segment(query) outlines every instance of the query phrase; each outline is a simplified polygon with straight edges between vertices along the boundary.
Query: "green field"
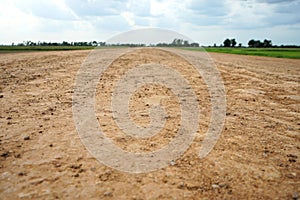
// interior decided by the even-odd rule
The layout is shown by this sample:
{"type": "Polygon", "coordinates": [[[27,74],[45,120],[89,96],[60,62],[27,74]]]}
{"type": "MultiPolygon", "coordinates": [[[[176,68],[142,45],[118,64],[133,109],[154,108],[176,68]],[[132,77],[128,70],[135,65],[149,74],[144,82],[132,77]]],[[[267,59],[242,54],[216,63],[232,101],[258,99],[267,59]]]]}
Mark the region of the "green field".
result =
{"type": "MultiPolygon", "coordinates": [[[[273,57],[282,58],[287,58],[300,59],[300,48],[215,48],[211,47],[209,48],[205,48],[206,51],[209,52],[225,53],[234,54],[250,55],[263,56],[273,57]]],[[[204,49],[201,48],[190,48],[188,47],[183,49],[192,50],[196,50],[200,51],[204,49]]]]}
{"type": "Polygon", "coordinates": [[[33,51],[55,51],[76,50],[84,50],[93,49],[96,47],[92,46],[0,46],[0,53],[16,52],[33,51]]]}

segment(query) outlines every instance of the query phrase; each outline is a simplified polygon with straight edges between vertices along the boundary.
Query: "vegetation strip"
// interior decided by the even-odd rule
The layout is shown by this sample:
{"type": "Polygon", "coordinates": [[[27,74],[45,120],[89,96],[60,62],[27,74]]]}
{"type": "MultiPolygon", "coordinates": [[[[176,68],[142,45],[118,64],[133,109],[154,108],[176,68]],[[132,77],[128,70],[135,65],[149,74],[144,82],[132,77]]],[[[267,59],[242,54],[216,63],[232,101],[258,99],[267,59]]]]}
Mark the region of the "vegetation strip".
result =
{"type": "MultiPolygon", "coordinates": [[[[204,49],[208,52],[226,53],[233,54],[249,55],[264,56],[280,58],[285,58],[300,59],[300,48],[246,48],[242,47],[240,48],[236,48],[209,47],[204,49]]],[[[0,53],[18,52],[31,51],[56,51],[77,50],[90,50],[95,48],[95,46],[0,46],[0,53]]],[[[180,47],[187,50],[190,50],[203,51],[203,48],[195,47],[180,47]]],[[[115,46],[107,46],[99,47],[99,46],[96,48],[112,48],[115,46]]]]}
{"type": "Polygon", "coordinates": [[[74,50],[86,50],[93,49],[96,47],[92,46],[0,46],[0,53],[7,52],[14,52],[31,51],[57,51],[74,50]]]}
{"type": "MultiPolygon", "coordinates": [[[[223,53],[236,54],[247,55],[264,56],[280,58],[285,58],[300,59],[300,48],[217,48],[211,47],[209,48],[205,48],[206,51],[209,52],[223,53]]],[[[203,49],[201,48],[190,48],[188,47],[183,49],[190,50],[203,51],[203,49]]]]}

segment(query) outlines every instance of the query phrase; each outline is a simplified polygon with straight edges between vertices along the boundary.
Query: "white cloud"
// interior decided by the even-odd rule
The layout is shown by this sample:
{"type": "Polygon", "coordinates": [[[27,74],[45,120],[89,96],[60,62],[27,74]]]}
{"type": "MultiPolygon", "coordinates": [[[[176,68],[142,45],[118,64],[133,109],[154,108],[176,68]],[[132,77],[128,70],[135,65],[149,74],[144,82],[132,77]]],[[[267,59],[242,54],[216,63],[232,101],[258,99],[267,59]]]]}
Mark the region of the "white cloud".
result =
{"type": "Polygon", "coordinates": [[[300,44],[300,40],[298,36],[300,33],[300,16],[298,12],[300,9],[300,0],[226,0],[222,1],[216,0],[142,0],[138,1],[134,0],[42,0],[2,0],[0,8],[0,21],[1,25],[0,29],[1,33],[0,43],[8,44],[25,40],[31,40],[35,41],[42,40],[62,41],[63,40],[100,40],[104,41],[114,34],[138,28],[156,27],[159,28],[170,29],[185,34],[195,40],[205,44],[221,43],[225,37],[234,37],[245,44],[249,38],[255,38],[259,39],[265,37],[272,39],[274,44],[289,43],[300,44]]]}
{"type": "Polygon", "coordinates": [[[25,0],[27,1],[21,0],[15,0],[13,1],[16,7],[22,11],[28,14],[31,14],[38,17],[53,19],[64,20],[75,20],[77,17],[75,13],[63,2],[65,1],[57,0],[50,0],[52,1],[46,0],[38,0],[40,1],[32,0],[25,0]]]}
{"type": "Polygon", "coordinates": [[[130,12],[125,12],[121,13],[121,16],[125,18],[125,19],[128,23],[130,26],[135,26],[134,14],[130,12]]]}
{"type": "Polygon", "coordinates": [[[203,15],[210,16],[225,16],[228,14],[230,6],[226,1],[214,0],[208,0],[210,1],[204,0],[189,0],[187,6],[188,8],[196,13],[203,15]]]}
{"type": "Polygon", "coordinates": [[[141,17],[147,17],[151,15],[150,10],[151,6],[149,5],[151,4],[150,0],[128,0],[128,2],[126,4],[126,10],[129,12],[134,13],[134,15],[141,17]]]}

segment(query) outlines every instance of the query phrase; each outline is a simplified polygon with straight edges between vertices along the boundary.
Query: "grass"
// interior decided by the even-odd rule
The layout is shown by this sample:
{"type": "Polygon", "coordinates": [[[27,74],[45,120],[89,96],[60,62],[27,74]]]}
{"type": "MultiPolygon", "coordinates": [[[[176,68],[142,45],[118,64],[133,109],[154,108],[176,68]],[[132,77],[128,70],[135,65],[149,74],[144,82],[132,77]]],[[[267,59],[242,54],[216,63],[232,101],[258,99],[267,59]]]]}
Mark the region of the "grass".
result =
{"type": "Polygon", "coordinates": [[[0,46],[0,53],[18,52],[37,51],[58,51],[75,50],[88,50],[96,48],[92,46],[0,46]]]}
{"type": "MultiPolygon", "coordinates": [[[[251,55],[260,56],[264,56],[280,58],[285,58],[300,59],[300,48],[217,48],[212,47],[208,48],[205,48],[206,51],[209,52],[225,53],[234,54],[251,55]]],[[[194,48],[190,47],[192,48],[185,48],[183,49],[192,50],[196,50],[200,51],[204,49],[201,48],[194,48]]]]}

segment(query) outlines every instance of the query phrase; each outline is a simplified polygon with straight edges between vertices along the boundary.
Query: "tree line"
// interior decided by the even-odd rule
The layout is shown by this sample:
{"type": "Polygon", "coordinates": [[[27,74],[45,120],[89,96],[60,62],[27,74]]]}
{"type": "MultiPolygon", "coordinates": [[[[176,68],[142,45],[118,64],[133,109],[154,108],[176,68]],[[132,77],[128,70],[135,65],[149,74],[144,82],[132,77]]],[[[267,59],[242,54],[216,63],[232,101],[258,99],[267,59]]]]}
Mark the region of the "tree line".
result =
{"type": "Polygon", "coordinates": [[[19,43],[15,45],[16,44],[12,43],[12,46],[105,46],[105,42],[99,42],[95,41],[87,42],[70,42],[64,41],[60,43],[58,42],[40,42],[24,41],[23,43],[19,43]]]}
{"type": "MultiPolygon", "coordinates": [[[[129,43],[122,43],[108,44],[105,42],[89,41],[91,42],[69,42],[65,41],[61,42],[41,42],[25,41],[21,43],[16,44],[12,43],[12,46],[84,46],[114,46],[135,47],[143,47],[147,46],[156,47],[200,47],[199,43],[193,42],[191,43],[187,40],[175,38],[171,43],[164,43],[152,44],[148,45],[140,43],[141,44],[129,43]]],[[[284,45],[276,46],[278,45],[273,45],[271,40],[265,39],[263,41],[252,39],[248,41],[248,47],[251,48],[268,48],[272,47],[274,48],[278,47],[283,48],[299,48],[300,46],[294,45],[284,45]]],[[[219,47],[242,47],[242,43],[238,43],[235,38],[226,38],[223,42],[219,47]]],[[[215,43],[213,47],[218,47],[215,43]]],[[[207,46],[210,47],[212,46],[207,46]]]]}
{"type": "Polygon", "coordinates": [[[175,38],[172,42],[173,43],[159,43],[155,45],[152,46],[163,47],[198,47],[200,46],[199,43],[193,42],[194,43],[189,43],[189,41],[187,40],[179,39],[175,38]]]}
{"type": "MultiPolygon", "coordinates": [[[[12,43],[12,46],[117,46],[136,47],[140,47],[147,46],[146,44],[125,43],[122,43],[108,44],[105,42],[99,42],[95,41],[87,42],[70,42],[64,41],[60,43],[61,42],[42,42],[24,41],[23,43],[19,43],[15,45],[16,44],[12,43]]],[[[175,38],[171,43],[165,43],[151,44],[148,46],[166,47],[199,47],[199,43],[194,43],[196,42],[191,43],[190,44],[188,40],[179,39],[175,38]]]]}
{"type": "MultiPolygon", "coordinates": [[[[273,47],[272,42],[271,40],[265,39],[262,42],[259,40],[250,39],[248,43],[248,47],[253,48],[268,48],[273,47]]],[[[224,40],[223,45],[225,47],[235,47],[237,43],[235,38],[231,39],[228,38],[224,40]]],[[[242,47],[242,43],[239,43],[238,47],[242,47]]]]}

